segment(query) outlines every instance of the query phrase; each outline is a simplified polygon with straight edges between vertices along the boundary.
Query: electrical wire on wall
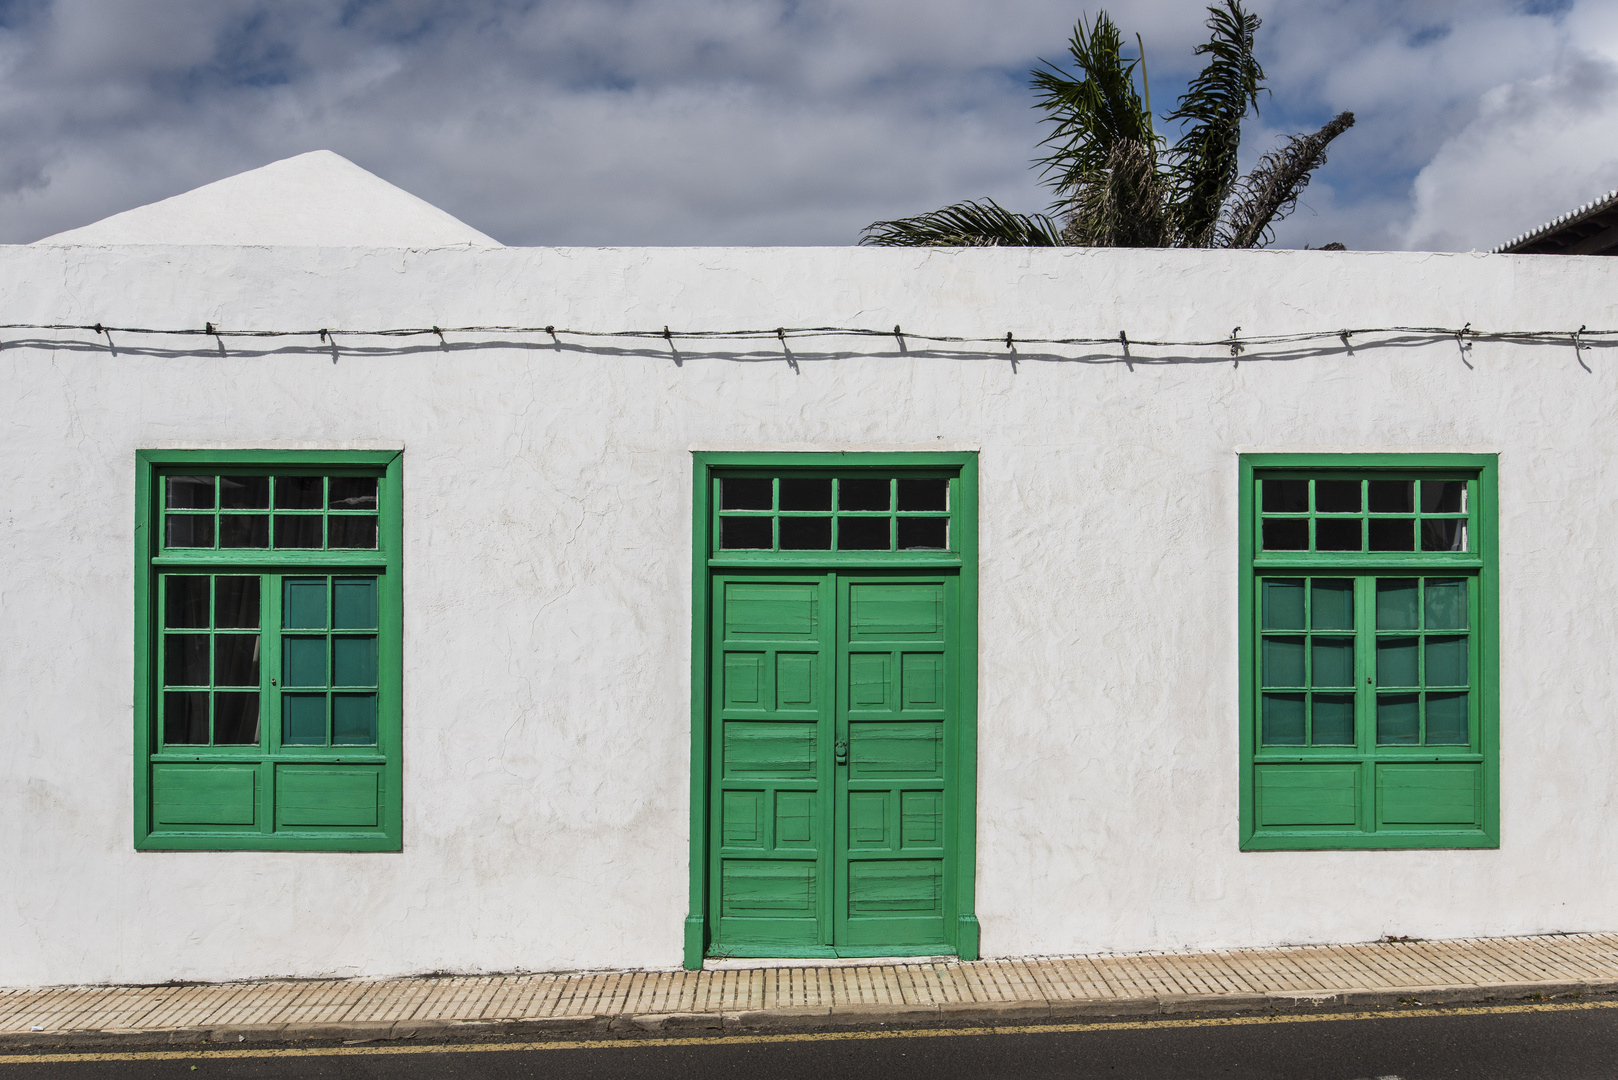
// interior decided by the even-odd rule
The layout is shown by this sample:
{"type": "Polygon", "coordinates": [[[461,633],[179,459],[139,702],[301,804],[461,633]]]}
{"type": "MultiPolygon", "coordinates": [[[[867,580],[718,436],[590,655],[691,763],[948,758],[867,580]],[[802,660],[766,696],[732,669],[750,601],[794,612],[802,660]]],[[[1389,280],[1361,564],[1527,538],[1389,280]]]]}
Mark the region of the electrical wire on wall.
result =
{"type": "Polygon", "coordinates": [[[1272,334],[1243,334],[1239,325],[1227,335],[1207,338],[1161,339],[1137,337],[1124,331],[1098,336],[1046,337],[1020,335],[1010,331],[979,337],[922,333],[895,325],[891,330],[828,326],[722,330],[671,330],[668,325],[654,329],[594,330],[544,326],[488,325],[362,329],[321,328],[292,330],[228,330],[209,322],[202,328],[162,328],[61,323],[47,324],[0,324],[0,334],[11,331],[79,331],[110,335],[206,336],[222,343],[226,339],[317,338],[319,342],[335,344],[336,338],[393,338],[435,335],[440,344],[447,344],[446,335],[546,335],[558,343],[564,338],[599,339],[659,339],[671,345],[677,340],[719,342],[775,341],[785,346],[788,341],[810,338],[892,338],[902,350],[907,340],[924,343],[985,346],[1015,351],[1017,346],[1082,346],[1121,348],[1127,358],[1132,348],[1182,349],[1225,348],[1234,359],[1251,348],[1337,341],[1345,351],[1376,346],[1376,337],[1396,335],[1406,345],[1413,339],[1453,340],[1464,349],[1474,342],[1514,342],[1528,344],[1572,344],[1577,353],[1593,347],[1590,339],[1618,338],[1618,330],[1591,330],[1585,324],[1575,329],[1517,330],[1478,330],[1468,322],[1463,327],[1405,326],[1365,327],[1272,334]]]}

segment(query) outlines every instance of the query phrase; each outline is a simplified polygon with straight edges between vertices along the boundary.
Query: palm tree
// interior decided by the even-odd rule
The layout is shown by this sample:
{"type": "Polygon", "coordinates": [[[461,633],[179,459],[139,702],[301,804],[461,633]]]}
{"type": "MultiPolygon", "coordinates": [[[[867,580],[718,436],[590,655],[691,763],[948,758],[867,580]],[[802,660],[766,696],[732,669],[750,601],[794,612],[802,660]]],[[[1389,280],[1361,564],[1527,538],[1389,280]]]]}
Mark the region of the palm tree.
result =
{"type": "Polygon", "coordinates": [[[1254,248],[1273,241],[1273,225],[1291,212],[1314,170],[1325,162],[1327,145],[1355,122],[1352,112],[1341,113],[1313,134],[1288,137],[1242,178],[1237,165],[1241,123],[1250,108],[1256,113],[1265,75],[1252,50],[1260,19],[1242,9],[1240,0],[1224,0],[1208,8],[1210,40],[1195,51],[1211,58],[1164,120],[1182,123],[1182,133],[1172,147],[1155,131],[1141,41],[1139,57],[1125,59],[1120,31],[1103,10],[1088,27],[1081,19],[1067,47],[1081,79],[1044,60],[1031,74],[1037,103],[1054,127],[1041,144],[1050,151],[1036,161],[1055,197],[1047,214],[1019,214],[988,200],[970,200],[917,216],[873,223],[862,231],[860,243],[885,246],[1085,246],[1254,248]]]}

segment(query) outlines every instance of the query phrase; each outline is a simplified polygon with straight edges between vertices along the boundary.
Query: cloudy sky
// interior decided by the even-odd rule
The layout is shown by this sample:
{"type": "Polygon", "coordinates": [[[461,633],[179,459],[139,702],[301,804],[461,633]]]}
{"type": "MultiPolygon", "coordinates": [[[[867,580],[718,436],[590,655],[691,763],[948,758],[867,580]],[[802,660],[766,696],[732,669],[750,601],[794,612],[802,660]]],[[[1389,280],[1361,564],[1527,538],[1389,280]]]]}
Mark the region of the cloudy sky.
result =
{"type": "MultiPolygon", "coordinates": [[[[135,0],[0,0],[0,242],[25,242],[303,151],[329,147],[508,244],[849,244],[867,223],[985,194],[1019,210],[1043,209],[1048,198],[1029,163],[1042,130],[1026,82],[1037,58],[1060,59],[1074,21],[1099,5],[1067,0],[135,0]]],[[[1258,43],[1273,94],[1244,131],[1244,156],[1253,160],[1281,135],[1311,129],[1345,108],[1358,117],[1277,237],[1283,247],[1340,241],[1352,248],[1488,249],[1618,185],[1618,4],[1610,0],[1249,0],[1264,20],[1258,43]]],[[[1105,6],[1127,34],[1144,37],[1155,105],[1165,113],[1197,65],[1191,48],[1205,38],[1203,5],[1189,0],[1111,0],[1105,6]]]]}

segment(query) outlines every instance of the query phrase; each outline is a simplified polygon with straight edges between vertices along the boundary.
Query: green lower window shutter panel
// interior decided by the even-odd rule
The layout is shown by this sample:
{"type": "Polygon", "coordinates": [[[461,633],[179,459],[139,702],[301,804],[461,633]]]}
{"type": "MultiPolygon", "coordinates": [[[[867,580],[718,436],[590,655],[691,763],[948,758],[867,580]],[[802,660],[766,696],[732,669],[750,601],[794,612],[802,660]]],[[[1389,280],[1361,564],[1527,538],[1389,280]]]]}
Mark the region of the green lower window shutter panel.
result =
{"type": "Polygon", "coordinates": [[[1262,765],[1257,768],[1257,795],[1259,824],[1263,826],[1339,825],[1354,826],[1359,818],[1359,765],[1262,765]]]}
{"type": "Polygon", "coordinates": [[[1379,765],[1377,777],[1379,823],[1390,826],[1411,825],[1440,825],[1477,827],[1481,822],[1482,766],[1473,764],[1401,765],[1379,765]]]}
{"type": "Polygon", "coordinates": [[[256,817],[256,767],[249,765],[231,765],[181,764],[154,766],[152,770],[153,817],[157,825],[179,827],[194,825],[253,825],[256,817]]]}
{"type": "Polygon", "coordinates": [[[379,823],[380,768],[373,766],[342,765],[324,766],[280,765],[276,771],[276,819],[279,826],[356,827],[375,828],[379,823]]]}

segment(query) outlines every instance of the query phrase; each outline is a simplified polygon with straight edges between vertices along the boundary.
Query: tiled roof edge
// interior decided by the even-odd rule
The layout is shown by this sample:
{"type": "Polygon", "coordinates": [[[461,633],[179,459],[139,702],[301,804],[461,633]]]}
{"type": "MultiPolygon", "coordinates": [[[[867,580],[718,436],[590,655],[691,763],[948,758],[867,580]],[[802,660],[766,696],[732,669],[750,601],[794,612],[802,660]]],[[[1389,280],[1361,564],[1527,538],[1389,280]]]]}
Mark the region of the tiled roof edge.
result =
{"type": "Polygon", "coordinates": [[[1565,213],[1537,229],[1526,232],[1493,249],[1490,253],[1504,253],[1509,249],[1528,242],[1539,239],[1557,229],[1585,216],[1602,211],[1618,203],[1618,188],[1597,199],[1593,200],[1574,210],[1565,213]]]}

